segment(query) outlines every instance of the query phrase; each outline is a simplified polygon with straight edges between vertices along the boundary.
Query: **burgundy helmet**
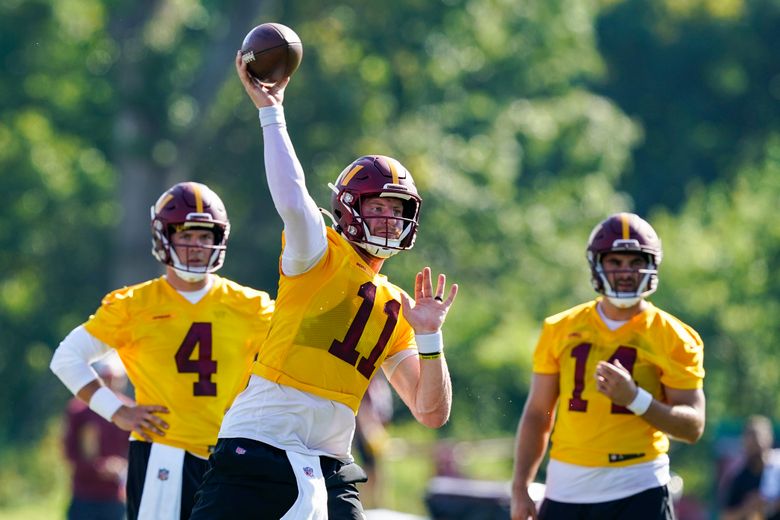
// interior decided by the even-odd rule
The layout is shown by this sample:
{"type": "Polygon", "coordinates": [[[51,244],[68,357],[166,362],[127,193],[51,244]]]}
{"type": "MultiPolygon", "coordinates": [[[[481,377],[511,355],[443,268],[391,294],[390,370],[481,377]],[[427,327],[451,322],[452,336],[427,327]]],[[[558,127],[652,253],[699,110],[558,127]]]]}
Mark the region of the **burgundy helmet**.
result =
{"type": "Polygon", "coordinates": [[[379,155],[371,155],[358,158],[341,172],[334,184],[328,184],[333,193],[331,200],[335,229],[351,242],[367,251],[371,255],[381,258],[387,258],[402,250],[411,249],[414,244],[418,228],[419,211],[422,202],[410,173],[400,162],[390,157],[379,155]],[[402,231],[400,237],[396,239],[371,235],[366,219],[383,217],[365,217],[361,210],[361,203],[368,197],[389,197],[401,199],[403,204],[402,223],[402,231]]]}
{"type": "Polygon", "coordinates": [[[175,185],[162,194],[151,208],[152,254],[159,261],[176,269],[179,274],[186,273],[183,278],[202,279],[205,274],[216,271],[223,265],[230,226],[225,206],[219,197],[206,185],[195,182],[183,182],[175,185]],[[191,228],[211,230],[214,235],[214,246],[208,246],[212,252],[207,266],[190,266],[181,262],[172,246],[172,236],[174,232],[191,228]]]}
{"type": "Polygon", "coordinates": [[[656,291],[658,283],[658,269],[663,257],[661,240],[651,225],[634,213],[616,213],[595,226],[589,237],[586,254],[591,270],[591,281],[595,290],[609,298],[612,303],[619,307],[629,307],[656,291]],[[617,292],[611,286],[602,265],[602,257],[609,252],[634,252],[644,255],[647,260],[647,267],[638,271],[643,276],[635,292],[617,292]]]}

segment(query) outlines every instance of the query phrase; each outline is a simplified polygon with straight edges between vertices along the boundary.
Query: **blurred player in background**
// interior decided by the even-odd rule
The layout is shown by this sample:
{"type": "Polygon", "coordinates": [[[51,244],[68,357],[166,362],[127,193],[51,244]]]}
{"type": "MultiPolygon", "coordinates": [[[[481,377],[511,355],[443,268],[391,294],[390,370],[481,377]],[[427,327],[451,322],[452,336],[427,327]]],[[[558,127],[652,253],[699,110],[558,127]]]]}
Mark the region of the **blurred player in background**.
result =
{"type": "Polygon", "coordinates": [[[780,462],[777,451],[773,450],[774,435],[772,422],[768,417],[755,415],[748,418],[743,428],[742,437],[743,454],[741,463],[730,478],[724,493],[724,508],[720,517],[723,520],[751,520],[759,518],[766,518],[770,520],[780,520],[780,513],[775,502],[780,496],[780,482],[774,482],[774,476],[778,470],[777,466],[780,462]]]}
{"type": "Polygon", "coordinates": [[[153,256],[166,266],[165,276],[107,294],[97,312],[65,338],[54,353],[50,368],[74,394],[100,415],[131,434],[127,490],[128,519],[176,520],[189,518],[195,492],[201,480],[223,416],[237,394],[245,386],[254,357],[269,328],[273,304],[267,293],[248,288],[214,274],[223,265],[230,226],[225,208],[219,197],[204,184],[184,181],[165,191],[151,209],[153,256]],[[107,387],[88,364],[116,349],[134,386],[136,402],[107,387]]]}
{"type": "Polygon", "coordinates": [[[578,518],[584,520],[666,520],[674,518],[673,504],[667,486],[670,480],[668,452],[669,436],[694,444],[702,435],[705,423],[705,399],[703,391],[703,346],[699,335],[689,326],[644,299],[656,290],[662,254],[661,242],[652,226],[635,214],[617,213],[596,225],[586,247],[594,287],[602,296],[546,319],[534,355],[531,389],[518,427],[511,508],[513,520],[537,518],[537,511],[528,493],[550,440],[552,445],[547,468],[545,498],[538,512],[538,519],[578,518]]]}
{"type": "Polygon", "coordinates": [[[393,416],[393,404],[392,391],[383,373],[379,373],[371,381],[366,392],[363,397],[356,418],[356,426],[353,444],[361,465],[366,472],[368,479],[360,488],[362,503],[369,508],[376,508],[381,506],[384,498],[383,494],[384,480],[384,459],[389,441],[389,434],[386,428],[393,416]]]}
{"type": "Polygon", "coordinates": [[[350,450],[359,404],[370,381],[380,367],[419,423],[436,429],[448,421],[451,404],[450,377],[443,354],[441,327],[458,290],[454,284],[445,295],[445,275],[439,275],[434,289],[429,267],[417,274],[413,300],[379,273],[386,259],[414,244],[421,201],[410,173],[397,160],[383,156],[363,156],[344,169],[332,186],[333,227],[327,227],[322,214],[306,188],[304,173],[288,136],[282,104],[288,77],[270,87],[251,78],[238,52],[235,67],[246,91],[259,111],[263,134],[266,176],[273,202],[284,223],[277,304],[267,342],[263,344],[247,388],[238,397],[223,421],[219,440],[193,512],[193,520],[257,518],[364,519],[356,483],[366,480],[365,472],[354,463],[350,450]]]}
{"type": "MultiPolygon", "coordinates": [[[[71,466],[71,500],[67,513],[67,520],[123,520],[125,516],[125,486],[127,471],[128,433],[106,421],[79,399],[73,398],[68,404],[65,416],[64,448],[66,457],[71,466]]],[[[127,391],[127,378],[120,360],[115,354],[94,365],[96,372],[111,391],[122,392],[127,391]]]]}

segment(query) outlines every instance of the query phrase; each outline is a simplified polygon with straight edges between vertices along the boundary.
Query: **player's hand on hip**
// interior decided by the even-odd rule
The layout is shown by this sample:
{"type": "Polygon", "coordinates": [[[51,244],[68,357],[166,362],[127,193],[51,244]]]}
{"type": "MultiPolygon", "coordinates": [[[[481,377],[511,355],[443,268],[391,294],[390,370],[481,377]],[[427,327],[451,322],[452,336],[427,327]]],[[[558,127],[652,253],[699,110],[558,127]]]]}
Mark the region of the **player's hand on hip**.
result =
{"type": "Polygon", "coordinates": [[[415,281],[414,302],[402,293],[403,312],[407,320],[417,334],[427,334],[434,333],[440,330],[445,320],[447,312],[454,301],[458,291],[458,284],[452,284],[445,300],[446,275],[439,273],[435,291],[433,290],[431,268],[425,267],[422,271],[417,273],[415,281]]]}
{"type": "Polygon", "coordinates": [[[637,392],[637,387],[629,371],[616,359],[613,364],[605,361],[600,361],[597,365],[595,373],[595,377],[598,391],[610,398],[613,403],[620,406],[625,406],[631,403],[636,396],[637,392]]]}
{"type": "Polygon", "coordinates": [[[170,426],[160,417],[155,414],[162,413],[170,413],[166,407],[157,405],[122,405],[112,418],[112,422],[122,429],[128,431],[134,432],[148,442],[152,442],[149,431],[159,436],[165,436],[164,430],[170,426]]]}
{"type": "Polygon", "coordinates": [[[257,108],[276,105],[281,105],[283,102],[285,89],[290,80],[289,76],[271,85],[264,84],[250,74],[247,68],[247,64],[242,59],[240,50],[236,53],[235,64],[238,75],[246,92],[257,108]]]}

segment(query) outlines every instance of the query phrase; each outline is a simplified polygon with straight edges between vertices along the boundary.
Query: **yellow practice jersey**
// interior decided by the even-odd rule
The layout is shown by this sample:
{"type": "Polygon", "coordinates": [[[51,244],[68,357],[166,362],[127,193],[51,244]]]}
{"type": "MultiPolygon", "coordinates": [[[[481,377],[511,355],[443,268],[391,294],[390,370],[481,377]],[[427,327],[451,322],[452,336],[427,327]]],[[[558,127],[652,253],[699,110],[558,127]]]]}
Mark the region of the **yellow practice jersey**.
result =
{"type": "Polygon", "coordinates": [[[597,299],[546,319],[535,351],[533,367],[535,374],[559,374],[559,397],[550,457],[563,462],[585,466],[624,466],[649,461],[668,451],[669,441],[667,436],[625,408],[615,405],[596,389],[595,371],[597,362],[618,360],[631,374],[636,383],[659,400],[664,400],[663,388],[697,389],[702,387],[704,374],[702,341],[696,331],[673,316],[648,303],[647,308],[613,332],[604,323],[597,311],[597,299]]]}
{"type": "Polygon", "coordinates": [[[85,324],[86,331],[117,350],[135,390],[136,402],[141,405],[164,405],[171,413],[159,415],[170,425],[164,436],[150,435],[155,442],[181,448],[205,458],[216,441],[223,415],[235,397],[246,385],[253,360],[268,331],[274,304],[267,293],[245,287],[213,274],[213,285],[200,301],[194,304],[183,297],[163,277],[107,294],[97,312],[85,324]]]}
{"type": "Polygon", "coordinates": [[[413,330],[402,314],[400,289],[372,270],[347,241],[332,229],[327,228],[328,248],[323,258],[311,270],[296,276],[280,275],[276,310],[269,335],[253,368],[253,373],[272,381],[345,404],[356,412],[370,379],[386,358],[408,348],[416,348],[413,330]]]}

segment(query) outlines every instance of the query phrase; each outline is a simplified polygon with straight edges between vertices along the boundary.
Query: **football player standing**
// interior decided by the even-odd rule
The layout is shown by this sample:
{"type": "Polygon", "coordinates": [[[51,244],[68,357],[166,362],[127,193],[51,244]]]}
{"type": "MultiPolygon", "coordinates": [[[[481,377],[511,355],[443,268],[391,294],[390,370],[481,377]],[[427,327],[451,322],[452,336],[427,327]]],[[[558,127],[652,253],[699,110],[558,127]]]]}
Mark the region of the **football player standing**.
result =
{"type": "Polygon", "coordinates": [[[131,433],[127,489],[127,507],[129,520],[183,520],[190,517],[195,493],[208,464],[207,459],[216,442],[220,423],[227,408],[246,384],[253,359],[267,333],[274,304],[267,293],[248,288],[214,274],[223,265],[230,227],[223,201],[206,185],[185,181],[168,189],[151,208],[153,256],[165,266],[165,276],[109,293],[93,316],[76,328],[57,346],[50,367],[70,390],[104,418],[131,433]],[[89,365],[114,350],[119,354],[135,390],[135,401],[108,388],[89,365]]]}
{"type": "Polygon", "coordinates": [[[668,451],[670,437],[694,444],[702,435],[705,423],[703,344],[695,330],[644,299],[656,290],[662,254],[661,242],[651,225],[633,213],[618,213],[597,224],[590,236],[586,250],[594,287],[602,296],[545,319],[534,355],[532,384],[517,431],[511,510],[513,520],[576,518],[587,520],[673,520],[673,505],[667,485],[670,480],[668,451]],[[546,473],[545,497],[538,512],[528,493],[550,440],[552,445],[546,473]]]}
{"type": "Polygon", "coordinates": [[[346,167],[331,186],[334,225],[330,228],[306,188],[304,174],[287,133],[282,103],[288,77],[270,87],[252,79],[238,54],[235,64],[244,88],[258,110],[263,134],[266,175],[270,193],[284,226],[278,295],[269,337],[262,346],[247,389],[240,394],[224,420],[210,470],[204,479],[192,517],[199,520],[255,518],[280,519],[364,519],[356,483],[366,480],[365,472],[353,462],[350,450],[358,407],[372,377],[380,368],[419,423],[437,429],[448,420],[451,404],[451,383],[444,356],[441,328],[457,292],[457,284],[445,291],[445,275],[438,275],[434,289],[431,271],[427,266],[416,276],[413,299],[379,273],[385,259],[412,247],[415,240],[421,201],[410,172],[396,159],[379,155],[361,157],[346,167]]]}

